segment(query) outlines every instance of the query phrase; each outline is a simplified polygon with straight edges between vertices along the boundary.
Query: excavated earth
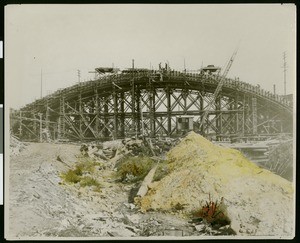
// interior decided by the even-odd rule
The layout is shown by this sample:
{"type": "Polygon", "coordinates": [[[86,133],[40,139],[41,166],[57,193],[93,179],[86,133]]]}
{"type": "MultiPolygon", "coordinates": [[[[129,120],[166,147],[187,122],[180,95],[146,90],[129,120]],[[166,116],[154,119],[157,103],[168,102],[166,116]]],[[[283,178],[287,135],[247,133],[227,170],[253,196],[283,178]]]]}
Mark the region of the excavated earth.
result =
{"type": "Polygon", "coordinates": [[[215,145],[198,134],[191,132],[182,140],[180,144],[173,148],[167,155],[172,172],[160,181],[152,184],[147,195],[140,200],[141,207],[145,211],[150,210],[156,210],[171,211],[176,204],[185,205],[184,211],[187,213],[198,209],[207,200],[209,194],[214,200],[224,198],[224,203],[227,209],[227,214],[231,221],[231,228],[239,235],[272,236],[293,238],[294,232],[294,191],[293,184],[289,181],[265,169],[261,168],[244,157],[239,151],[215,145]]]}
{"type": "Polygon", "coordinates": [[[115,176],[115,169],[108,164],[101,169],[97,170],[96,175],[102,186],[101,191],[97,192],[88,187],[81,187],[77,184],[71,184],[63,183],[60,174],[74,167],[80,150],[80,146],[67,144],[30,143],[11,155],[8,171],[9,187],[6,196],[8,211],[5,231],[7,239],[19,239],[41,237],[142,237],[162,236],[166,237],[175,236],[207,236],[235,234],[243,236],[274,236],[291,238],[294,233],[294,191],[292,183],[256,165],[248,160],[238,151],[214,145],[199,135],[192,132],[167,154],[170,169],[170,173],[159,181],[152,183],[146,196],[138,200],[138,205],[129,202],[134,184],[124,184],[118,181],[115,176]],[[204,222],[196,224],[190,222],[189,216],[192,211],[200,208],[204,201],[208,200],[209,193],[214,200],[223,197],[231,225],[216,230],[204,222]],[[174,205],[184,205],[183,210],[174,210],[174,205]]]}
{"type": "MultiPolygon", "coordinates": [[[[178,235],[182,236],[196,235],[200,234],[192,224],[171,214],[157,212],[141,213],[135,205],[127,202],[133,185],[118,183],[114,177],[114,171],[108,167],[97,172],[98,177],[103,187],[101,192],[95,192],[87,187],[83,188],[76,184],[71,185],[63,183],[60,177],[61,172],[73,168],[81,147],[77,145],[38,143],[30,143],[16,153],[11,156],[8,175],[9,181],[9,194],[5,194],[8,205],[8,214],[5,231],[7,239],[32,239],[54,237],[132,237],[171,236],[178,235]]],[[[212,231],[208,226],[207,235],[212,231]]]]}

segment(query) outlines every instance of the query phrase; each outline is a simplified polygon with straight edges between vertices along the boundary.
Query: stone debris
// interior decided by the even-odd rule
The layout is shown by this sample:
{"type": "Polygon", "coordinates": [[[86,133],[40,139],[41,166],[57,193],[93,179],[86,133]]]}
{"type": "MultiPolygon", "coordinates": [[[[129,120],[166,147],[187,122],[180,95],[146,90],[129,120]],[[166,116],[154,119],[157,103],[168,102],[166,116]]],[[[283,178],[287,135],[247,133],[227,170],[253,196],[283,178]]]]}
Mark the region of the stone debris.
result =
{"type": "Polygon", "coordinates": [[[10,138],[10,156],[17,156],[21,151],[25,149],[26,146],[25,143],[20,142],[16,137],[11,135],[10,138]]]}
{"type": "Polygon", "coordinates": [[[158,157],[155,155],[162,156],[178,143],[179,139],[163,138],[154,138],[152,139],[140,136],[138,137],[126,138],[122,140],[107,141],[107,142],[95,144],[96,143],[86,144],[82,144],[80,150],[81,154],[85,156],[93,158],[97,160],[105,161],[109,163],[114,167],[124,156],[140,156],[138,155],[158,157]]]}

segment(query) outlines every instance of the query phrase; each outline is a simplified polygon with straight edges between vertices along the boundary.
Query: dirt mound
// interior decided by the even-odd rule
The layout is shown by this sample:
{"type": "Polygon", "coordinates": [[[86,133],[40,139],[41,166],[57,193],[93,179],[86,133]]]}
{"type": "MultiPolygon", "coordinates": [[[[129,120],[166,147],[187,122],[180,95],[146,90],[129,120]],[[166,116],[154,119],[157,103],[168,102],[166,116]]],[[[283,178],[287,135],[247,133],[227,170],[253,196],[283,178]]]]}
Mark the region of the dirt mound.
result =
{"type": "Polygon", "coordinates": [[[171,173],[158,182],[153,183],[150,190],[146,196],[142,198],[140,202],[142,210],[148,210],[150,209],[172,211],[177,204],[186,205],[183,212],[188,213],[199,208],[208,198],[209,193],[214,199],[219,199],[224,196],[224,203],[227,208],[227,212],[231,222],[231,228],[239,235],[287,236],[292,237],[294,233],[294,192],[292,183],[279,176],[259,167],[244,157],[239,151],[228,148],[221,147],[213,144],[198,134],[191,132],[174,148],[168,153],[168,157],[171,173]]]}

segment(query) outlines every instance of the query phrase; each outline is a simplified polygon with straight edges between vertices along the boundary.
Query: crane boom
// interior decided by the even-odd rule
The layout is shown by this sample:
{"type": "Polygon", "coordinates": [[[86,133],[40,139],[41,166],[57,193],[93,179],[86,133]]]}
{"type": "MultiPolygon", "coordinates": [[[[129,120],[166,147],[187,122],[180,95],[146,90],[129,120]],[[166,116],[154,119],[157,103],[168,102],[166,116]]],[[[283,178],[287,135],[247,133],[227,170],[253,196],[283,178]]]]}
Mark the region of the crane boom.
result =
{"type": "Polygon", "coordinates": [[[230,62],[228,62],[223,74],[222,75],[219,80],[219,82],[215,91],[214,90],[213,99],[208,104],[207,108],[203,114],[201,121],[201,125],[203,128],[206,119],[210,110],[215,102],[222,87],[226,77],[231,67],[237,53],[238,49],[238,47],[234,52],[229,61],[230,62]]]}

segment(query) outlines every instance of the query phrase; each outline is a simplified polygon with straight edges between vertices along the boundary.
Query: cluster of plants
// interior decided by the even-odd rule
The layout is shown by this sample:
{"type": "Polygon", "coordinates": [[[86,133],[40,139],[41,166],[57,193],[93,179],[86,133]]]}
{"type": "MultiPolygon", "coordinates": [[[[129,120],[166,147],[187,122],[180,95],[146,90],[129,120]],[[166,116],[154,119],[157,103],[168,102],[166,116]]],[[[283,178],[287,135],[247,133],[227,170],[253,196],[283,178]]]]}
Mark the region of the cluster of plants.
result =
{"type": "MultiPolygon", "coordinates": [[[[129,182],[131,183],[141,181],[149,172],[154,166],[154,165],[158,162],[153,159],[149,157],[145,156],[139,156],[135,157],[129,156],[123,159],[118,163],[117,168],[117,175],[119,179],[123,182],[129,182]]],[[[159,164],[153,179],[155,181],[162,179],[169,171],[168,172],[168,167],[165,161],[163,161],[159,163],[159,164]]]]}
{"type": "Polygon", "coordinates": [[[148,157],[141,156],[133,157],[129,156],[122,159],[119,164],[118,162],[117,170],[117,174],[119,178],[122,182],[136,182],[142,180],[152,168],[154,161],[148,157]]]}
{"type": "Polygon", "coordinates": [[[90,174],[94,172],[95,170],[95,166],[101,166],[101,163],[95,161],[90,158],[81,157],[83,158],[79,158],[77,163],[76,164],[74,169],[70,169],[64,173],[61,174],[61,177],[65,182],[73,184],[79,183],[81,187],[86,187],[86,186],[90,187],[93,186],[95,187],[95,191],[100,191],[101,185],[98,181],[98,180],[86,174],[90,174]]]}
{"type": "Polygon", "coordinates": [[[209,194],[209,201],[206,201],[204,205],[198,210],[197,210],[192,213],[193,219],[193,221],[204,221],[212,225],[213,226],[217,225],[220,226],[224,226],[230,224],[230,220],[227,215],[225,207],[223,201],[223,196],[220,201],[219,203],[218,200],[214,201],[211,198],[209,194]]]}

